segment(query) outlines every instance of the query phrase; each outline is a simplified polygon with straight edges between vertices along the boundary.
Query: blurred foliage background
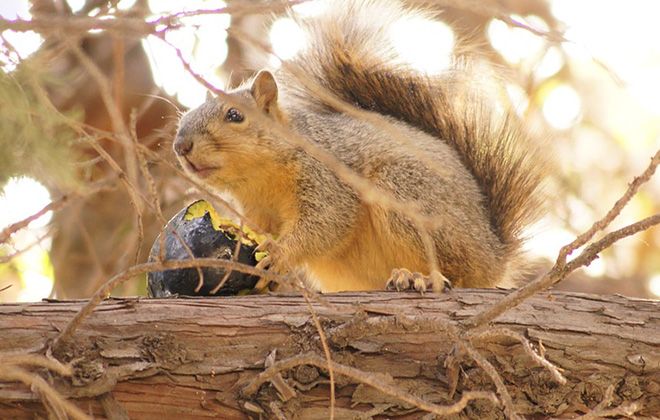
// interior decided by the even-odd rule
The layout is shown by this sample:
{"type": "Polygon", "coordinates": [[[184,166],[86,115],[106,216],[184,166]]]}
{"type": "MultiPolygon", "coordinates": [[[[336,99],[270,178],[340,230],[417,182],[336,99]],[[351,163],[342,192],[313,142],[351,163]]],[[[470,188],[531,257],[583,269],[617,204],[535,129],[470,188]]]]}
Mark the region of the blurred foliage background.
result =
{"type": "MultiPolygon", "coordinates": [[[[0,301],[31,301],[48,297],[67,298],[88,296],[109,277],[146,258],[149,247],[166,219],[200,193],[177,174],[171,143],[179,113],[204,101],[207,89],[190,73],[191,69],[219,88],[237,84],[264,66],[274,68],[305,44],[296,23],[281,14],[285,2],[138,0],[14,0],[0,5],[0,301]],[[9,227],[45,208],[42,215],[9,236],[9,227]],[[241,32],[270,46],[275,54],[267,54],[258,44],[240,38],[241,32]]],[[[548,153],[557,157],[557,172],[551,181],[551,214],[530,230],[529,253],[539,261],[538,272],[550,266],[560,247],[605,214],[635,175],[641,172],[660,145],[660,31],[660,3],[649,0],[505,0],[407,1],[421,4],[434,15],[434,20],[402,21],[390,33],[401,54],[420,71],[432,74],[444,71],[452,54],[470,56],[485,72],[495,74],[503,83],[492,90],[501,102],[511,106],[537,136],[549,139],[548,153]]],[[[660,229],[656,228],[618,242],[591,265],[575,273],[558,287],[566,290],[660,298],[660,229]]],[[[660,175],[644,186],[612,226],[619,227],[660,211],[660,175]]],[[[295,1],[295,14],[323,13],[326,1],[295,1]]],[[[134,279],[115,294],[144,294],[144,279],[134,279]]]]}

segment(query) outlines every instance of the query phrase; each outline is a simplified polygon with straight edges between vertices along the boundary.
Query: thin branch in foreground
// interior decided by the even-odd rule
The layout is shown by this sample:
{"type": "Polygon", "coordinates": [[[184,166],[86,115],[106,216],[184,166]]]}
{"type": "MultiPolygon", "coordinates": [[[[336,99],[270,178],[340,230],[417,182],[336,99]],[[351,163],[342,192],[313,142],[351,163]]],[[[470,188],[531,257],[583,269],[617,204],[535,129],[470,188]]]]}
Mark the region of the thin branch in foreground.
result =
{"type": "Polygon", "coordinates": [[[513,400],[505,385],[503,380],[493,365],[471,345],[463,344],[461,347],[492,380],[501,399],[504,406],[504,411],[506,416],[511,419],[520,419],[520,416],[517,415],[514,408],[513,400]]]}
{"type": "Polygon", "coordinates": [[[332,360],[327,338],[319,320],[318,316],[311,303],[307,290],[303,290],[303,296],[307,305],[318,333],[327,363],[330,382],[330,420],[334,420],[335,412],[335,404],[336,400],[335,393],[335,379],[332,360]]]}
{"type": "Polygon", "coordinates": [[[599,240],[589,245],[580,255],[566,265],[568,270],[572,271],[582,266],[587,266],[598,257],[598,253],[607,248],[619,240],[650,228],[656,225],[660,224],[660,213],[658,213],[619,229],[608,234],[599,240]]]}
{"type": "Polygon", "coordinates": [[[90,196],[107,188],[107,184],[103,182],[97,183],[87,190],[82,192],[77,193],[65,194],[50,203],[34,214],[5,228],[0,234],[0,244],[6,243],[14,233],[29,226],[30,223],[41,217],[50,211],[59,211],[72,203],[74,198],[80,198],[90,196]]]}
{"type": "MultiPolygon", "coordinates": [[[[435,327],[439,331],[445,331],[461,352],[465,353],[474,360],[476,364],[480,367],[493,382],[499,395],[504,408],[505,414],[510,418],[515,419],[519,418],[515,411],[512,398],[506,387],[502,378],[492,364],[484,357],[478,351],[464,334],[460,334],[458,328],[446,320],[426,318],[424,322],[435,327]]],[[[414,319],[409,322],[415,322],[414,319]]]]}
{"type": "Polygon", "coordinates": [[[382,374],[369,373],[341,364],[329,361],[313,353],[307,353],[280,361],[261,373],[243,389],[243,393],[248,396],[254,395],[262,384],[270,380],[281,372],[302,365],[312,365],[322,369],[327,368],[329,362],[332,366],[334,371],[339,374],[361,383],[368,385],[390,396],[417,407],[423,410],[437,415],[444,416],[458,413],[464,409],[469,401],[476,399],[486,399],[496,404],[500,403],[492,392],[478,391],[465,392],[459,401],[451,405],[441,406],[427,402],[388,383],[392,379],[382,374]]]}
{"type": "Polygon", "coordinates": [[[582,266],[587,265],[597,257],[599,253],[618,240],[649,228],[660,223],[660,215],[654,215],[608,234],[598,241],[591,244],[578,256],[567,264],[565,257],[580,246],[585,244],[594,236],[596,232],[608,226],[637,191],[641,185],[649,180],[660,163],[660,150],[658,150],[645,170],[640,176],[636,177],[624,194],[615,204],[605,217],[598,221],[586,232],[567,245],[562,248],[555,264],[546,274],[522,287],[515,290],[494,304],[484,309],[464,322],[465,326],[472,329],[481,328],[505,312],[519,305],[526,299],[538,292],[548,288],[565,278],[569,274],[582,266]]]}
{"type": "MultiPolygon", "coordinates": [[[[297,392],[284,380],[282,376],[278,374],[271,381],[273,385],[279,394],[280,398],[285,402],[295,397],[297,392]]],[[[269,368],[275,364],[276,353],[276,349],[273,349],[271,353],[267,356],[264,362],[264,367],[269,368]]]]}
{"type": "Polygon", "coordinates": [[[602,401],[592,410],[588,413],[582,416],[576,418],[576,420],[586,420],[597,419],[616,416],[632,416],[637,412],[642,409],[642,405],[637,402],[623,402],[618,406],[610,409],[606,408],[612,403],[615,387],[612,383],[607,389],[602,401]]]}
{"type": "MultiPolygon", "coordinates": [[[[504,410],[509,418],[516,418],[515,411],[512,398],[506,387],[502,378],[492,364],[476,350],[472,343],[467,340],[471,337],[464,338],[456,326],[446,320],[427,317],[414,317],[403,314],[397,314],[395,318],[396,325],[413,330],[416,328],[430,328],[433,332],[440,333],[445,333],[458,349],[472,358],[479,367],[483,369],[486,374],[493,382],[504,406],[504,410]]],[[[392,322],[392,318],[378,319],[368,318],[355,322],[365,322],[368,324],[367,329],[372,329],[375,325],[392,322]]],[[[347,336],[347,329],[339,327],[333,330],[336,339],[337,334],[347,336]]],[[[355,324],[350,324],[349,329],[355,327],[355,324]]],[[[385,328],[390,328],[387,324],[385,328]]]]}
{"type": "Polygon", "coordinates": [[[119,34],[123,36],[127,34],[143,37],[165,29],[172,30],[183,26],[181,19],[200,16],[217,15],[227,15],[238,16],[256,14],[265,14],[280,13],[287,9],[291,6],[306,0],[293,0],[287,1],[281,0],[267,2],[236,4],[221,8],[193,10],[164,15],[150,20],[118,14],[108,14],[96,16],[69,15],[65,16],[58,14],[38,14],[29,19],[6,19],[0,18],[0,31],[9,30],[21,32],[30,31],[45,34],[60,33],[73,34],[83,34],[95,30],[107,31],[119,34]]]}
{"type": "Polygon", "coordinates": [[[0,353],[0,366],[5,365],[23,365],[41,367],[45,368],[57,373],[62,376],[71,376],[73,372],[70,365],[66,365],[54,359],[50,359],[40,355],[32,354],[4,354],[0,353]]]}
{"type": "Polygon", "coordinates": [[[264,270],[257,269],[251,266],[227,260],[222,260],[211,258],[200,258],[192,260],[170,260],[159,262],[151,262],[135,265],[120,273],[114,276],[101,286],[89,300],[76,314],[54,340],[51,348],[56,348],[63,342],[70,338],[86,317],[90,315],[98,304],[115,288],[137,275],[148,272],[155,272],[176,269],[200,267],[216,267],[234,270],[257,276],[282,282],[287,281],[286,277],[264,270]]]}
{"type": "MultiPolygon", "coordinates": [[[[244,227],[241,223],[238,230],[239,237],[236,242],[232,255],[232,261],[236,262],[240,261],[239,260],[241,249],[241,245],[245,238],[244,227]]],[[[231,271],[227,271],[219,283],[211,290],[209,292],[210,295],[215,295],[225,284],[228,280],[232,273],[231,271]]],[[[197,292],[200,290],[203,284],[203,277],[201,277],[197,287],[194,291],[197,292]]]]}
{"type": "Polygon", "coordinates": [[[515,290],[496,303],[479,312],[465,322],[466,326],[473,329],[482,327],[510,309],[516,307],[526,299],[538,292],[546,289],[559,282],[569,274],[579,268],[588,264],[598,257],[599,253],[620,239],[627,237],[656,225],[660,224],[660,213],[647,218],[610,233],[584,250],[579,256],[563,267],[556,265],[543,276],[523,287],[515,290]]]}
{"type": "Polygon", "coordinates": [[[620,416],[624,416],[628,417],[632,416],[643,408],[641,404],[637,402],[625,402],[616,407],[610,409],[594,410],[591,412],[580,417],[576,418],[580,420],[593,419],[600,419],[608,417],[620,416]]]}
{"type": "Polygon", "coordinates": [[[559,263],[565,263],[568,256],[575,250],[584,245],[593,238],[596,233],[604,229],[616,218],[642,185],[648,181],[653,175],[660,161],[660,148],[651,159],[651,162],[642,174],[634,178],[623,195],[617,201],[604,217],[593,224],[590,229],[578,236],[575,240],[561,248],[557,261],[559,263]]]}
{"type": "Polygon", "coordinates": [[[496,337],[503,336],[509,337],[520,342],[525,352],[534,362],[550,371],[551,374],[556,381],[561,384],[566,384],[567,381],[560,371],[561,369],[550,362],[541,354],[537,353],[532,347],[530,342],[522,335],[516,332],[506,328],[495,328],[479,332],[474,338],[479,340],[483,339],[485,340],[496,337]]]}
{"type": "Polygon", "coordinates": [[[37,238],[26,246],[22,248],[17,250],[14,247],[14,252],[10,254],[0,256],[0,264],[5,264],[23,254],[31,249],[36,246],[42,243],[52,232],[48,231],[37,238]]]}
{"type": "Polygon", "coordinates": [[[138,187],[137,170],[138,166],[137,149],[131,138],[130,130],[125,123],[121,112],[121,108],[113,94],[113,84],[104,74],[100,67],[82,50],[81,46],[69,39],[62,37],[61,42],[71,51],[95,83],[111,123],[113,131],[125,151],[125,171],[118,172],[120,179],[126,187],[129,199],[136,213],[137,231],[137,238],[134,246],[136,250],[135,261],[137,263],[139,251],[143,241],[144,235],[143,212],[143,203],[150,204],[149,200],[142,196],[138,187]]]}
{"type": "Polygon", "coordinates": [[[16,232],[27,227],[32,222],[41,217],[50,211],[56,211],[64,207],[69,201],[70,197],[68,195],[64,195],[58,199],[54,200],[36,213],[28,217],[5,228],[0,234],[0,244],[3,244],[8,241],[11,236],[16,232]]]}
{"type": "Polygon", "coordinates": [[[32,389],[38,391],[44,401],[44,405],[51,410],[58,409],[62,410],[76,420],[91,420],[91,417],[88,416],[75,405],[64,398],[50,385],[42,378],[36,374],[30,372],[26,370],[9,364],[5,365],[0,365],[0,378],[9,381],[17,381],[23,383],[32,389]]]}

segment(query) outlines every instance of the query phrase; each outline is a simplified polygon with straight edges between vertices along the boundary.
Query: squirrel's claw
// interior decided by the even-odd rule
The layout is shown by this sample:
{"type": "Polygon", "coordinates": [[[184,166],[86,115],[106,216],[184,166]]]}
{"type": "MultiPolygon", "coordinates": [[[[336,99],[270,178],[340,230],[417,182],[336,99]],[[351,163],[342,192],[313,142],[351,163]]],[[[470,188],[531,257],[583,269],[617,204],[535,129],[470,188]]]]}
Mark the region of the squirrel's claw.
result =
{"type": "Polygon", "coordinates": [[[452,286],[450,281],[438,271],[433,271],[428,277],[418,272],[412,272],[404,268],[393,270],[386,284],[386,290],[404,291],[409,290],[413,290],[422,294],[429,290],[440,293],[448,291],[452,286]]]}
{"type": "Polygon", "coordinates": [[[263,270],[269,269],[273,269],[274,264],[277,259],[276,255],[277,247],[274,241],[270,239],[267,239],[257,246],[255,250],[255,254],[264,254],[258,261],[255,268],[263,270]]]}
{"type": "MultiPolygon", "coordinates": [[[[259,270],[267,270],[274,267],[273,266],[274,261],[271,255],[267,255],[262,257],[256,265],[255,268],[259,270]]],[[[266,289],[272,281],[266,277],[261,277],[258,281],[254,287],[254,289],[261,291],[266,289]]],[[[257,251],[263,252],[263,248],[261,251],[257,247],[257,251]]]]}
{"type": "Polygon", "coordinates": [[[257,269],[262,270],[266,270],[273,264],[273,260],[271,256],[267,255],[268,256],[265,256],[259,261],[255,267],[257,269]]]}
{"type": "MultiPolygon", "coordinates": [[[[261,270],[267,270],[276,274],[282,274],[283,271],[280,263],[282,259],[281,254],[275,241],[270,239],[265,239],[254,251],[266,254],[261,258],[254,268],[261,270]]],[[[266,290],[267,287],[270,290],[277,290],[277,284],[266,277],[261,277],[255,286],[255,289],[260,290],[266,290]]]]}

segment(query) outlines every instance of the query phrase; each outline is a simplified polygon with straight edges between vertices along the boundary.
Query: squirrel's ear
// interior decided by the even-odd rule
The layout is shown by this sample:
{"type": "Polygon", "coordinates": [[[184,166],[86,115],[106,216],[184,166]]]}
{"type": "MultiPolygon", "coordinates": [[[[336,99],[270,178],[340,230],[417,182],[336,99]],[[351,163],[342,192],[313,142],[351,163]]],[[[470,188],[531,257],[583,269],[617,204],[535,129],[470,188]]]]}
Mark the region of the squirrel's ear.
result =
{"type": "Polygon", "coordinates": [[[206,95],[206,101],[209,101],[213,99],[214,97],[214,96],[210,90],[207,90],[206,95]]]}
{"type": "Polygon", "coordinates": [[[251,94],[255,100],[259,108],[264,112],[275,116],[279,116],[279,110],[277,105],[278,93],[278,88],[275,79],[271,72],[265,70],[261,70],[254,79],[250,90],[251,94]]]}

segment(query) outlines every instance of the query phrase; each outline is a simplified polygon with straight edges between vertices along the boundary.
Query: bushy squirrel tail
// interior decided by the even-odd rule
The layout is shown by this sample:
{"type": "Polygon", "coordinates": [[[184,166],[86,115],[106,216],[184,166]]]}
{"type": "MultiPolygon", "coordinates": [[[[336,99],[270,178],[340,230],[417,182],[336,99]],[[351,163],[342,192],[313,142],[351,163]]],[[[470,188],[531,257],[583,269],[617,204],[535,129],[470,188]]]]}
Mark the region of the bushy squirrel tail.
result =
{"type": "Polygon", "coordinates": [[[494,104],[488,106],[474,87],[467,68],[457,63],[438,76],[429,76],[416,71],[406,64],[394,48],[389,32],[399,20],[426,17],[423,12],[407,9],[395,0],[342,0],[331,4],[320,16],[307,19],[294,17],[306,33],[308,47],[284,65],[281,71],[286,79],[286,88],[289,94],[314,106],[328,107],[296,75],[302,75],[348,103],[363,109],[394,117],[445,141],[455,149],[482,189],[493,230],[510,252],[517,252],[521,243],[521,230],[537,218],[542,203],[538,191],[545,172],[541,155],[517,126],[513,118],[492,110],[494,104]]]}

